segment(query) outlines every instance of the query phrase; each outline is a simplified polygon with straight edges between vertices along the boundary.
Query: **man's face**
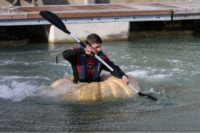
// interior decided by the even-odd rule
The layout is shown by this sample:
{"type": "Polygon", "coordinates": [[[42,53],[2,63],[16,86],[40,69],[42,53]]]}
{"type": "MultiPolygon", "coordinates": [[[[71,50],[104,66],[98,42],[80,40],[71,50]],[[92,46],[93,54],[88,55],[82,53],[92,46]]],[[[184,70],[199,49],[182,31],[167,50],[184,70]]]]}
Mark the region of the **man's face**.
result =
{"type": "Polygon", "coordinates": [[[91,46],[96,54],[101,51],[101,44],[99,43],[92,43],[91,46]]]}

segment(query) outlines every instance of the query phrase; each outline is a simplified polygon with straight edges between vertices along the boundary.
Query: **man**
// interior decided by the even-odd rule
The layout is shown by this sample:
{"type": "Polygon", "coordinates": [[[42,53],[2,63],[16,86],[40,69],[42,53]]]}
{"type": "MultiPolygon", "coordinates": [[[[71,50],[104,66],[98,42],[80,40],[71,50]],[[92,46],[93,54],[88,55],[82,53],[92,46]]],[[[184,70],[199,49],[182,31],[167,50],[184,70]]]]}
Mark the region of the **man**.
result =
{"type": "MultiPolygon", "coordinates": [[[[10,5],[13,6],[21,6],[20,0],[14,0],[12,4],[10,5]]],[[[38,0],[32,0],[31,2],[31,6],[36,6],[37,5],[36,1],[38,0]]]]}
{"type": "Polygon", "coordinates": [[[99,82],[100,80],[100,74],[102,70],[110,71],[110,70],[95,58],[92,54],[92,52],[93,52],[99,56],[102,59],[110,66],[114,69],[114,72],[111,72],[112,75],[116,77],[121,78],[123,82],[127,84],[128,80],[128,79],[124,72],[117,66],[112,62],[109,59],[101,50],[101,46],[102,42],[101,38],[96,34],[89,34],[86,41],[86,48],[83,48],[81,45],[72,49],[69,49],[63,52],[63,56],[66,60],[70,62],[72,66],[74,78],[73,82],[75,83],[82,82],[89,82],[87,83],[94,82],[99,82]]]}

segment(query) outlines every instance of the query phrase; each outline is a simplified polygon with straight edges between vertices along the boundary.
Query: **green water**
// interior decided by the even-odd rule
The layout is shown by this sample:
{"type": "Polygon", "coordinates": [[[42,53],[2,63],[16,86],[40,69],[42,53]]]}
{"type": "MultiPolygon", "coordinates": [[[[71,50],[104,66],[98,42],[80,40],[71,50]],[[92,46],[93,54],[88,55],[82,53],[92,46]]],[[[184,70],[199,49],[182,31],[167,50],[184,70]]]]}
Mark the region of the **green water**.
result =
{"type": "Polygon", "coordinates": [[[106,102],[74,104],[70,104],[61,100],[55,92],[50,90],[42,90],[47,86],[54,81],[72,73],[69,63],[64,60],[61,56],[57,65],[54,58],[65,49],[78,45],[73,43],[52,45],[41,43],[15,42],[0,42],[0,131],[4,132],[8,131],[51,132],[76,132],[80,131],[85,132],[95,131],[104,132],[126,132],[130,131],[145,132],[200,132],[199,122],[200,116],[199,114],[200,108],[200,91],[199,87],[200,75],[200,37],[195,35],[190,31],[182,31],[169,33],[162,32],[157,34],[151,35],[144,32],[140,38],[136,38],[131,41],[119,42],[108,42],[104,43],[102,48],[106,54],[130,76],[135,78],[138,82],[143,92],[150,94],[158,98],[159,102],[153,102],[146,98],[140,97],[128,100],[106,102]]]}

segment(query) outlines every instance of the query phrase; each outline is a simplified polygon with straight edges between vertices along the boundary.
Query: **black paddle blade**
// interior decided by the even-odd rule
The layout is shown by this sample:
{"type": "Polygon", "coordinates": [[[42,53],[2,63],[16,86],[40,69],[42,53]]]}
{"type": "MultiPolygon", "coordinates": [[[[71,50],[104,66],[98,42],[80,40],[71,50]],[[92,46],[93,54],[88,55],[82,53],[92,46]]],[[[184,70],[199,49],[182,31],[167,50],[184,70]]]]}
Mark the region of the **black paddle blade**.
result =
{"type": "Polygon", "coordinates": [[[49,11],[41,11],[39,14],[45,19],[58,28],[64,32],[68,34],[70,34],[70,32],[69,32],[64,24],[60,18],[55,14],[49,11]]]}
{"type": "Polygon", "coordinates": [[[156,100],[158,99],[150,95],[142,93],[143,92],[139,92],[138,95],[141,96],[145,96],[154,101],[158,101],[156,100]]]}

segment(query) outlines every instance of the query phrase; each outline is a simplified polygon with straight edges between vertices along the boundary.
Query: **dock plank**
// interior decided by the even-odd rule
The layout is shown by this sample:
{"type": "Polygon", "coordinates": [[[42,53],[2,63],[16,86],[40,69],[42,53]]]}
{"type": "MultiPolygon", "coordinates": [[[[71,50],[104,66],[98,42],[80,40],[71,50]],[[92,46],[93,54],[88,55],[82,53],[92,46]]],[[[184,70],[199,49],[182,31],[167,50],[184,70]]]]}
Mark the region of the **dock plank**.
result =
{"type": "MultiPolygon", "coordinates": [[[[106,11],[98,12],[100,11],[96,12],[79,12],[77,11],[76,13],[72,12],[64,13],[66,12],[61,13],[57,12],[57,15],[62,18],[76,18],[93,17],[112,17],[129,16],[137,16],[152,15],[156,15],[160,14],[159,15],[169,14],[172,12],[168,10],[164,11],[156,11],[158,10],[154,11],[153,10],[149,11],[141,11],[135,10],[137,11],[132,12],[134,11],[123,11],[119,12],[115,11],[106,11]]],[[[34,18],[40,18],[42,17],[38,14],[29,14],[28,16],[29,19],[34,18]]]]}

